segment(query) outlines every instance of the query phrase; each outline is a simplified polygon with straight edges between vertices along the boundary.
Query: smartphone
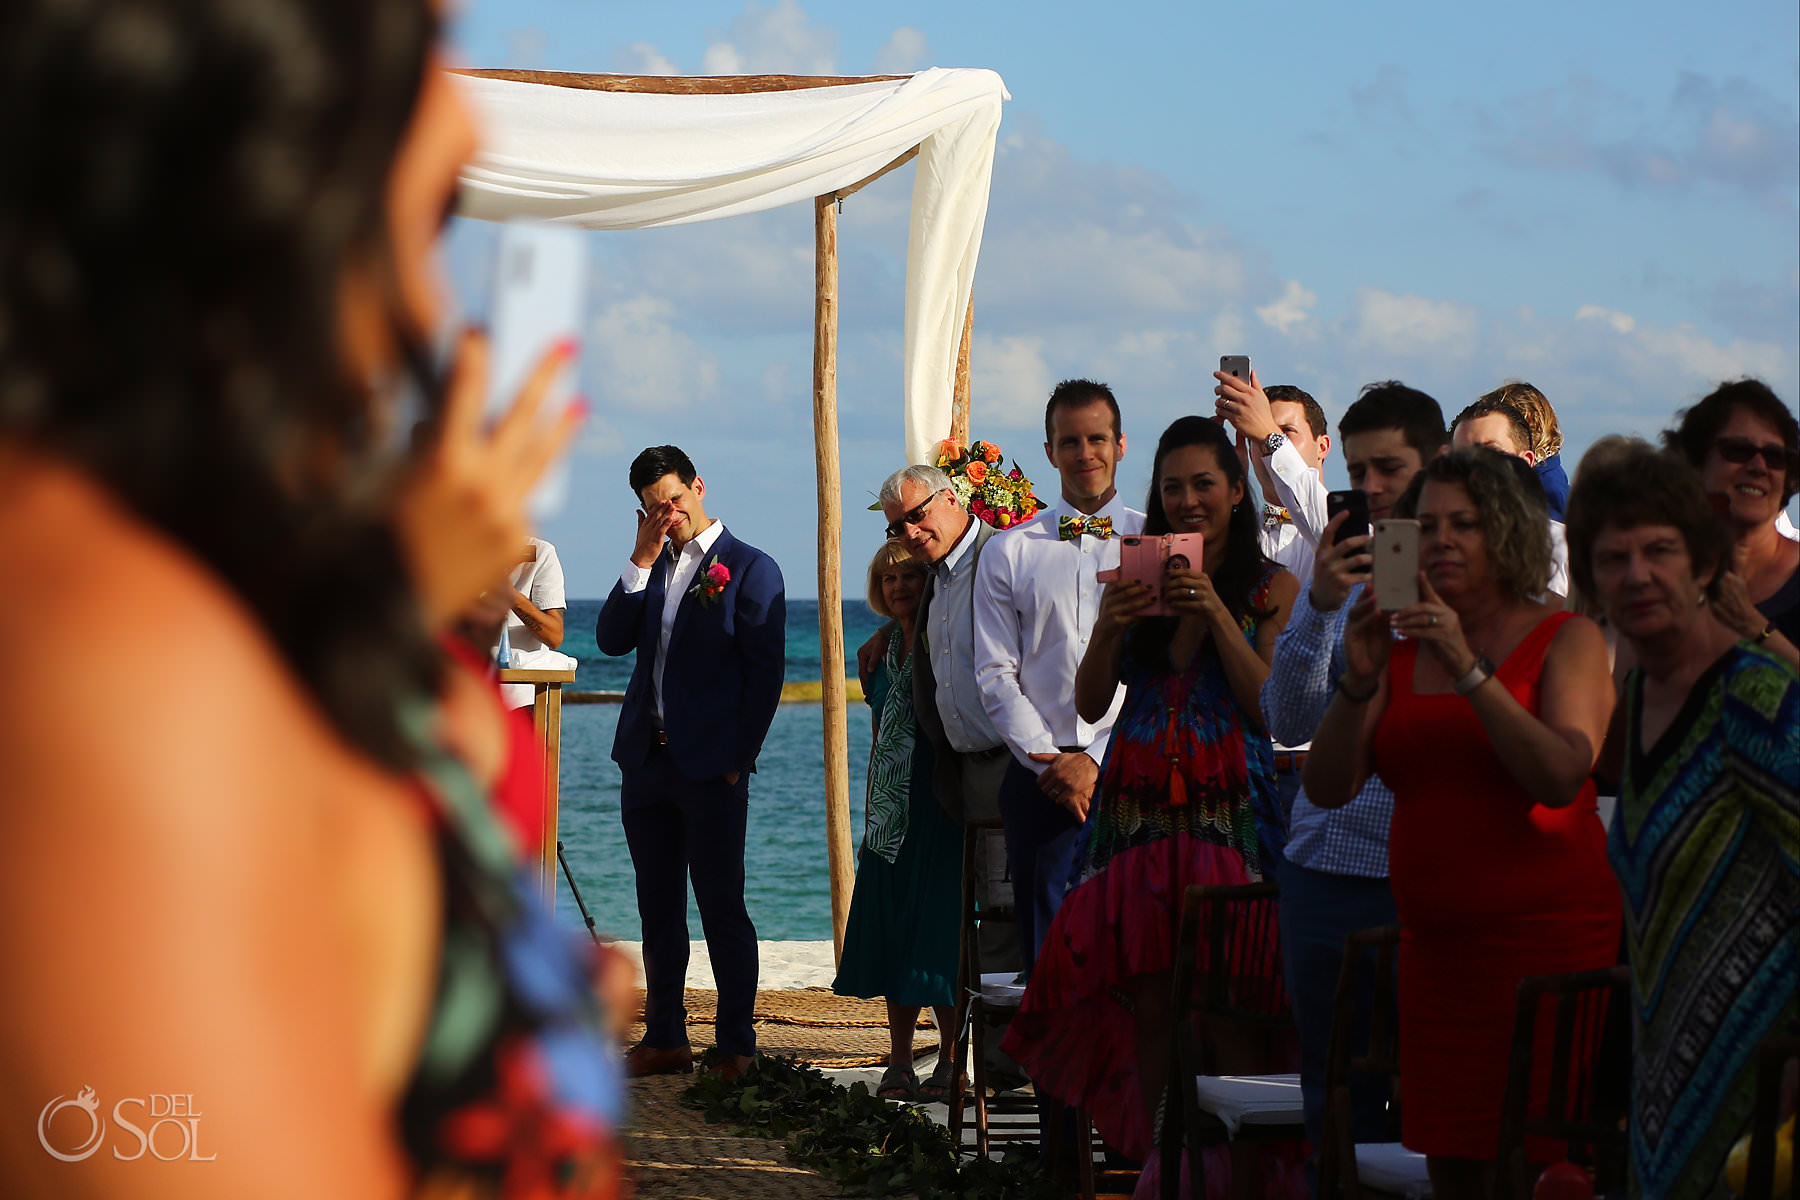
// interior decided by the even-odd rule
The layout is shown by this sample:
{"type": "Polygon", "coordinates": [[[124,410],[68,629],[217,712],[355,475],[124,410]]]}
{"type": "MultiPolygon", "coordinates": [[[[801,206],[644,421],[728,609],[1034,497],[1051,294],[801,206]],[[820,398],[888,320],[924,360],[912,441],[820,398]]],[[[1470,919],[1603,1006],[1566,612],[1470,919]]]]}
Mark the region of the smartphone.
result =
{"type": "Polygon", "coordinates": [[[1163,595],[1164,577],[1172,562],[1174,567],[1198,568],[1203,562],[1204,537],[1198,532],[1155,536],[1126,535],[1120,538],[1120,567],[1115,571],[1100,572],[1098,577],[1105,583],[1119,578],[1143,582],[1150,590],[1152,603],[1139,614],[1145,616],[1167,616],[1175,614],[1166,604],[1163,595]]]}
{"type": "Polygon", "coordinates": [[[1370,531],[1367,495],[1356,488],[1329,492],[1327,498],[1327,523],[1339,513],[1348,511],[1350,515],[1338,529],[1334,537],[1334,543],[1340,543],[1351,537],[1367,535],[1370,531]]]}
{"type": "Polygon", "coordinates": [[[1410,519],[1385,519],[1375,522],[1371,547],[1374,559],[1372,583],[1378,609],[1385,612],[1397,611],[1417,603],[1420,598],[1418,579],[1420,536],[1420,522],[1410,519]]]}
{"type": "Polygon", "coordinates": [[[1248,355],[1225,355],[1220,358],[1219,371],[1249,383],[1251,373],[1251,361],[1248,355]]]}
{"type": "MultiPolygon", "coordinates": [[[[486,411],[490,421],[510,409],[530,372],[553,345],[564,339],[578,339],[587,289],[586,259],[581,230],[569,226],[538,224],[509,224],[502,229],[497,248],[494,290],[490,311],[491,347],[490,387],[486,411]]],[[[568,499],[568,464],[560,459],[549,468],[528,501],[530,515],[539,522],[559,513],[568,499]]],[[[579,361],[564,368],[540,407],[542,418],[549,422],[562,414],[575,391],[579,370],[579,361]]]]}

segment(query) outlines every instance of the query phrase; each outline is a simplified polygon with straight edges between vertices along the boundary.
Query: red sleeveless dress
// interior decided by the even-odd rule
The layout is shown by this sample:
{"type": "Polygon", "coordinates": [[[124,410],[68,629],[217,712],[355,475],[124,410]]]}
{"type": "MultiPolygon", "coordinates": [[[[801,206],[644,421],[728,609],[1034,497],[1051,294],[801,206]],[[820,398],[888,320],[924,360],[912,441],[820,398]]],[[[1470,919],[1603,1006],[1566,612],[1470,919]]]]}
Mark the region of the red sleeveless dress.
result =
{"type": "MultiPolygon", "coordinates": [[[[1523,977],[1610,967],[1619,960],[1621,910],[1591,780],[1571,805],[1557,810],[1535,804],[1501,759],[1467,699],[1450,693],[1419,695],[1412,690],[1418,643],[1398,642],[1388,664],[1390,699],[1374,735],[1374,769],[1395,793],[1389,852],[1391,882],[1402,927],[1399,966],[1401,1094],[1404,1145],[1431,1156],[1494,1160],[1519,981],[1523,977]]],[[[1550,644],[1571,613],[1558,612],[1543,619],[1498,667],[1497,678],[1528,712],[1539,712],[1541,675],[1550,644]]],[[[1540,1112],[1548,1083],[1550,1024],[1539,1020],[1532,1109],[1540,1112]]],[[[1539,1162],[1563,1158],[1561,1145],[1540,1139],[1528,1145],[1528,1156],[1539,1162]]]]}

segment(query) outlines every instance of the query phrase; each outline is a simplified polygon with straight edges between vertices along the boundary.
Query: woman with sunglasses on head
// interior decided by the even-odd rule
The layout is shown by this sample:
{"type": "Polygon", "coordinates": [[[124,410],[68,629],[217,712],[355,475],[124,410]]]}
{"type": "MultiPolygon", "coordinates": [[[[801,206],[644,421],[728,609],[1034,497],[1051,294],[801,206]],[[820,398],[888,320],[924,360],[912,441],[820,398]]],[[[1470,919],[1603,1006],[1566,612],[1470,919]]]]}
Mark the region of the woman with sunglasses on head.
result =
{"type": "MultiPolygon", "coordinates": [[[[1260,691],[1298,588],[1295,578],[1262,555],[1256,514],[1245,498],[1244,470],[1227,430],[1214,420],[1190,415],[1176,420],[1160,437],[1142,534],[1197,533],[1204,537],[1201,564],[1168,566],[1162,590],[1173,617],[1142,617],[1152,597],[1144,583],[1125,579],[1107,584],[1075,683],[1075,706],[1084,720],[1097,720],[1109,709],[1122,682],[1126,693],[1106,752],[1075,886],[1054,919],[1003,1047],[1019,1061],[1039,1090],[1087,1108],[1107,1143],[1137,1159],[1151,1156],[1153,1115],[1164,1094],[1173,1022],[1170,1000],[1177,931],[1187,886],[1245,884],[1261,878],[1258,826],[1276,818],[1274,752],[1260,712],[1260,691]]],[[[1242,1058],[1232,1069],[1253,1070],[1262,1064],[1242,1058]]]]}
{"type": "Polygon", "coordinates": [[[611,1197],[618,1194],[621,1085],[590,983],[591,967],[528,889],[483,794],[505,758],[506,730],[494,697],[447,665],[438,639],[525,544],[524,499],[579,419],[538,420],[537,406],[567,353],[541,363],[512,412],[484,431],[485,342],[466,336],[446,391],[426,363],[440,309],[433,248],[475,133],[438,50],[438,15],[429,0],[11,0],[0,12],[0,566],[16,585],[0,601],[7,628],[76,630],[80,647],[0,666],[0,956],[9,978],[0,1010],[0,1193],[102,1197],[611,1197]],[[397,431],[397,381],[410,373],[432,406],[432,434],[410,455],[397,431]],[[181,1162],[161,1122],[141,1148],[114,1117],[146,1116],[172,1091],[188,1116],[181,1162]]]}
{"type": "Polygon", "coordinates": [[[1781,531],[1783,512],[1800,485],[1800,422],[1767,385],[1753,378],[1723,384],[1694,406],[1678,414],[1679,424],[1662,435],[1665,447],[1680,454],[1699,472],[1711,503],[1730,528],[1733,544],[1726,571],[1712,601],[1721,620],[1735,631],[1800,669],[1800,543],[1781,531]]]}

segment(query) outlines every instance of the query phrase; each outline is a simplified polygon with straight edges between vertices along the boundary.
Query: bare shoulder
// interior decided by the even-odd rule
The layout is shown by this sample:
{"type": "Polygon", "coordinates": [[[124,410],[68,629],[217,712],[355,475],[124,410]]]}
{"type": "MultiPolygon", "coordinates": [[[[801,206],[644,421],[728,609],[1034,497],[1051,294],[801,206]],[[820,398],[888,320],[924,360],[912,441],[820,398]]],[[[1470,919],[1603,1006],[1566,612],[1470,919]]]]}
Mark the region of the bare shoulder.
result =
{"type": "Polygon", "coordinates": [[[1556,631],[1551,640],[1551,653],[1550,660],[1553,665],[1557,656],[1569,652],[1584,654],[1598,653],[1603,659],[1606,654],[1605,633],[1596,622],[1582,614],[1571,614],[1556,631]]]}

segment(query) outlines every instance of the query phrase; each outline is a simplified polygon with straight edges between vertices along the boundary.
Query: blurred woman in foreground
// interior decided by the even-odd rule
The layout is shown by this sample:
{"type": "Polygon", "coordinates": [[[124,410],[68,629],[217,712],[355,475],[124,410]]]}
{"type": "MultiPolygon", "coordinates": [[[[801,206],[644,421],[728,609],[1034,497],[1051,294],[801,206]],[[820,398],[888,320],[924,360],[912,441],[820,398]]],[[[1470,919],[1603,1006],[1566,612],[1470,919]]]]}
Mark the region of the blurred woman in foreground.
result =
{"type": "Polygon", "coordinates": [[[445,670],[435,640],[524,542],[523,498],[575,423],[538,421],[536,403],[560,363],[543,363],[510,416],[481,432],[486,350],[467,337],[425,450],[402,460],[388,393],[404,365],[438,398],[422,353],[439,313],[431,250],[474,134],[437,54],[436,15],[422,0],[149,0],[83,3],[13,0],[0,16],[0,567],[11,580],[0,613],[32,648],[0,665],[0,756],[7,770],[0,833],[0,953],[9,981],[0,1015],[0,1190],[13,1195],[362,1198],[418,1194],[612,1196],[617,1184],[614,1069],[593,1029],[587,970],[510,879],[513,858],[481,794],[506,746],[497,709],[472,681],[445,670]],[[185,1153],[165,1125],[148,1163],[120,1123],[171,1093],[185,1099],[185,1153]]]}
{"type": "Polygon", "coordinates": [[[1583,459],[1570,502],[1571,566],[1584,595],[1592,596],[1635,653],[1636,666],[1625,682],[1607,756],[1619,765],[1619,803],[1609,831],[1609,855],[1624,897],[1626,943],[1633,976],[1633,1081],[1629,1130],[1632,1195],[1677,1200],[1715,1195],[1731,1144],[1744,1130],[1755,1093],[1756,1047],[1767,1035],[1800,1031],[1800,680],[1789,666],[1721,620],[1714,602],[1731,547],[1696,475],[1686,464],[1635,441],[1595,465],[1583,459]]]}
{"type": "MultiPolygon", "coordinates": [[[[1403,1141],[1428,1157],[1434,1194],[1443,1200],[1490,1196],[1520,978],[1604,967],[1616,962],[1620,905],[1609,871],[1590,777],[1614,703],[1603,636],[1589,619],[1539,603],[1551,568],[1548,519],[1544,503],[1527,495],[1504,455],[1479,447],[1449,452],[1425,465],[1395,510],[1420,522],[1420,601],[1395,612],[1378,612],[1371,587],[1351,610],[1344,639],[1345,671],[1303,771],[1307,795],[1320,807],[1343,806],[1377,773],[1396,794],[1390,839],[1390,876],[1403,931],[1399,963],[1403,1141]]],[[[1551,1024],[1545,1021],[1535,1053],[1536,1109],[1547,1091],[1551,1024]]],[[[1529,1138],[1526,1151],[1539,1164],[1561,1153],[1554,1143],[1529,1138]]]]}

